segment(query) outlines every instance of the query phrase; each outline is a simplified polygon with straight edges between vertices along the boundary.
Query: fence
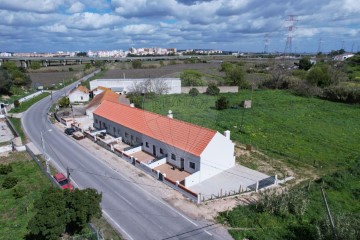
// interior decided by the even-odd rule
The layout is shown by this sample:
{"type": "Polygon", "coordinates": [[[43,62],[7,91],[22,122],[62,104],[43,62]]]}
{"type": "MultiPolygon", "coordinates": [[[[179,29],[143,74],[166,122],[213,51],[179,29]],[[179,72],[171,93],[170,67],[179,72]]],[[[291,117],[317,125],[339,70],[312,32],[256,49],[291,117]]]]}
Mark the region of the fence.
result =
{"type": "Polygon", "coordinates": [[[277,175],[273,176],[271,176],[267,178],[261,180],[257,182],[256,183],[249,186],[248,187],[250,190],[257,191],[264,188],[268,187],[275,184],[276,186],[278,181],[277,179],[277,175]]]}
{"type": "Polygon", "coordinates": [[[43,93],[42,89],[41,91],[39,91],[24,97],[19,99],[18,101],[20,102],[20,103],[31,99],[43,93]]]}
{"type": "Polygon", "coordinates": [[[194,202],[198,204],[200,203],[200,199],[198,194],[188,189],[184,186],[178,182],[175,182],[170,179],[166,177],[166,175],[160,173],[159,180],[160,180],[165,184],[170,187],[176,190],[182,194],[187,197],[194,202]]]}

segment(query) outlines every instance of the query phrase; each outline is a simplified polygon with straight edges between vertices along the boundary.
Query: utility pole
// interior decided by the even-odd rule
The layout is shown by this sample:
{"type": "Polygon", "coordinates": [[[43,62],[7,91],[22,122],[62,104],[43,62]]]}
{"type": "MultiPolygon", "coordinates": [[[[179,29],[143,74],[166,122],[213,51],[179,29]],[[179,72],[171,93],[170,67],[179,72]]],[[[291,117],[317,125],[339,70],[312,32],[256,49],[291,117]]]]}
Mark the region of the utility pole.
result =
{"type": "Polygon", "coordinates": [[[70,187],[70,170],[67,166],[67,175],[68,185],[68,189],[71,190],[70,187]]]}
{"type": "Polygon", "coordinates": [[[321,188],[322,196],[324,201],[327,212],[328,217],[332,228],[333,234],[333,239],[336,240],[337,238],[336,231],[333,219],[328,205],[324,191],[322,187],[321,188]]]}

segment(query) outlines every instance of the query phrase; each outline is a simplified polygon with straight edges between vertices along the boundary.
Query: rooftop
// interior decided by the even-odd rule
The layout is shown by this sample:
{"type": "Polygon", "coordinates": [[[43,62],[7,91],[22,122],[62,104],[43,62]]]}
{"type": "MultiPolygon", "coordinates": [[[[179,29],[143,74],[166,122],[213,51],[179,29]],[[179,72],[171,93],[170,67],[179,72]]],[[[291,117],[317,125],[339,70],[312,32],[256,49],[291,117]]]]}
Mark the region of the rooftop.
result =
{"type": "Polygon", "coordinates": [[[88,103],[87,109],[92,108],[90,107],[96,106],[100,104],[104,101],[117,102],[119,101],[119,96],[118,94],[114,92],[109,89],[106,89],[101,93],[95,96],[89,104],[88,103]]]}
{"type": "Polygon", "coordinates": [[[101,105],[95,110],[94,114],[105,118],[113,122],[121,125],[171,146],[197,156],[201,154],[216,133],[216,131],[171,118],[136,108],[108,101],[103,101],[101,105]]]}

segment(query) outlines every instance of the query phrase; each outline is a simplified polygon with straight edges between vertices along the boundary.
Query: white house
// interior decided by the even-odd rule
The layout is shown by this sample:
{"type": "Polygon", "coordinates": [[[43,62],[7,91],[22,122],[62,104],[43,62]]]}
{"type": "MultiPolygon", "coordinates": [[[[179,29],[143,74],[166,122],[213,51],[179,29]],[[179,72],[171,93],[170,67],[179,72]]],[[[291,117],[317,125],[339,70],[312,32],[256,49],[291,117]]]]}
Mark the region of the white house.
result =
{"type": "Polygon", "coordinates": [[[103,101],[101,105],[93,112],[94,122],[94,128],[101,130],[106,129],[107,133],[115,137],[121,137],[124,142],[133,146],[142,146],[142,150],[157,158],[166,158],[166,163],[190,174],[184,179],[179,179],[187,187],[194,185],[228,169],[235,165],[234,148],[234,144],[230,139],[230,131],[225,131],[225,136],[216,131],[178,120],[172,118],[172,114],[167,117],[143,110],[134,107],[108,101],[103,101]]]}
{"type": "Polygon", "coordinates": [[[87,106],[86,109],[86,114],[89,118],[93,119],[93,113],[100,105],[105,100],[113,102],[120,102],[120,95],[114,92],[113,92],[109,89],[103,91],[101,87],[97,88],[101,93],[95,95],[94,97],[87,106]]]}
{"type": "Polygon", "coordinates": [[[78,102],[85,102],[89,101],[89,90],[84,86],[78,86],[77,88],[70,92],[69,97],[69,99],[71,103],[78,102]]]}
{"type": "Polygon", "coordinates": [[[135,89],[140,90],[146,87],[148,91],[156,92],[162,94],[170,94],[181,93],[181,82],[180,78],[157,78],[153,79],[145,78],[143,79],[96,79],[90,82],[90,89],[92,90],[100,86],[111,89],[113,91],[119,93],[125,93],[134,91],[135,89]]]}
{"type": "Polygon", "coordinates": [[[338,61],[345,61],[345,60],[354,56],[354,54],[350,53],[343,53],[345,54],[338,55],[333,58],[333,60],[338,61]]]}

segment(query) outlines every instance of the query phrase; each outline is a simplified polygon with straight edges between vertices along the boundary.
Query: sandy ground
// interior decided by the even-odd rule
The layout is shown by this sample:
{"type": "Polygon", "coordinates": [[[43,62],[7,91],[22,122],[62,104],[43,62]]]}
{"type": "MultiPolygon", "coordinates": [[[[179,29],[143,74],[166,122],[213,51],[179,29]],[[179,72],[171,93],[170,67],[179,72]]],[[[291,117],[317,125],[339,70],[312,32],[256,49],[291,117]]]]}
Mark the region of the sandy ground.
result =
{"type": "MultiPolygon", "coordinates": [[[[213,221],[219,212],[227,211],[240,204],[247,204],[254,201],[256,198],[251,194],[246,194],[239,196],[232,197],[210,201],[198,205],[192,202],[178,192],[167,186],[161,182],[148,175],[141,170],[132,165],[111,152],[101,147],[87,138],[77,141],[74,138],[74,141],[86,148],[95,156],[100,160],[105,162],[113,169],[118,172],[120,172],[131,180],[139,184],[149,192],[156,196],[161,198],[177,209],[194,219],[213,221]]],[[[65,127],[56,122],[56,126],[63,131],[65,127]]]]}

